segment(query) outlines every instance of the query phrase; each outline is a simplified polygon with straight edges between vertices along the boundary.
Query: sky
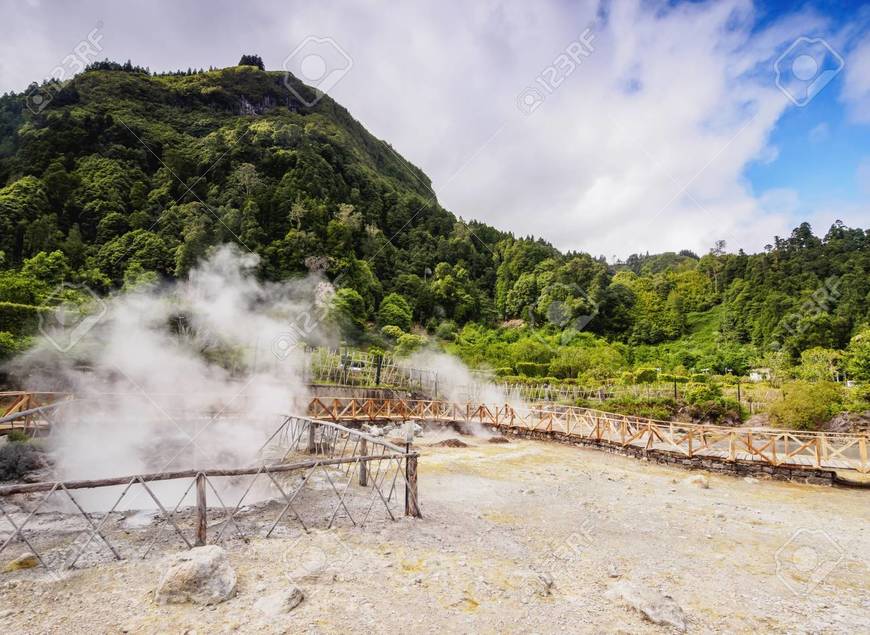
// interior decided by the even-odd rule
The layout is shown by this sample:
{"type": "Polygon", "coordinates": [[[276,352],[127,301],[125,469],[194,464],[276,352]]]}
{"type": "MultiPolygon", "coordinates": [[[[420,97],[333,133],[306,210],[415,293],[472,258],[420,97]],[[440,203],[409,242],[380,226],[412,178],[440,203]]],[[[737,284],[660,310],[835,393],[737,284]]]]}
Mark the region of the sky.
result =
{"type": "Polygon", "coordinates": [[[160,70],[233,65],[243,52],[260,54],[269,70],[289,70],[339,101],[369,130],[430,175],[440,204],[466,220],[477,219],[521,236],[540,236],[559,247],[614,258],[636,253],[689,249],[704,254],[716,240],[726,240],[729,250],[758,251],[805,220],[822,236],[836,219],[851,226],[870,227],[870,2],[698,2],[525,0],[443,0],[439,2],[374,0],[150,2],[0,0],[0,19],[8,26],[0,47],[0,91],[23,91],[31,81],[47,77],[90,36],[99,41],[99,56],[160,70]]]}

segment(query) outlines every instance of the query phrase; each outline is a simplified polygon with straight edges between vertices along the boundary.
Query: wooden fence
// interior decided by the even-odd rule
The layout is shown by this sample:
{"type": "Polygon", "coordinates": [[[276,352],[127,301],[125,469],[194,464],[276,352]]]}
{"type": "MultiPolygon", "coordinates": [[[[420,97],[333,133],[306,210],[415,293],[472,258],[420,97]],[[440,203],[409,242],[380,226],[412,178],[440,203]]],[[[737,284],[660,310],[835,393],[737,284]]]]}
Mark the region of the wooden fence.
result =
{"type": "Polygon", "coordinates": [[[478,404],[420,400],[350,399],[313,399],[309,405],[309,414],[314,417],[339,421],[399,421],[414,419],[432,421],[478,423],[499,428],[516,428],[531,431],[557,433],[581,440],[624,447],[629,446],[672,453],[690,458],[704,456],[730,461],[757,461],[773,466],[813,467],[870,473],[868,454],[868,433],[801,432],[790,430],[745,428],[670,422],[617,414],[586,408],[563,406],[549,406],[518,408],[508,404],[478,404]]]}

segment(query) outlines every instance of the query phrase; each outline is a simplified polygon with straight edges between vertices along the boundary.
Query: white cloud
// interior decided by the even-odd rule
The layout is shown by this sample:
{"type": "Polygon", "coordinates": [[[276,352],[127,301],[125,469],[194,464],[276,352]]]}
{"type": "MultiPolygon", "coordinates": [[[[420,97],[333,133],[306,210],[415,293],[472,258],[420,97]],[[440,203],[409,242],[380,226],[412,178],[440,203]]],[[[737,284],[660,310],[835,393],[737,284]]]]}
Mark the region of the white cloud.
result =
{"type": "Polygon", "coordinates": [[[870,37],[865,36],[846,57],[845,64],[845,79],[841,96],[848,106],[849,112],[853,120],[862,123],[870,123],[870,37]]]}
{"type": "MultiPolygon", "coordinates": [[[[260,53],[273,69],[308,35],[333,37],[353,59],[353,68],[330,93],[372,131],[430,174],[441,203],[464,218],[477,218],[516,233],[541,235],[560,247],[607,255],[684,248],[703,250],[722,237],[733,247],[756,248],[791,229],[788,215],[769,208],[751,192],[743,174],[747,164],[777,156],[767,139],[789,102],[774,84],[771,62],[796,36],[824,27],[823,21],[811,14],[792,15],[755,30],[752,2],[737,0],[673,6],[636,0],[599,4],[590,0],[575,3],[484,0],[480,2],[402,3],[374,0],[355,2],[233,3],[223,0],[210,8],[208,19],[182,3],[156,2],[135,7],[84,0],[72,18],[52,12],[13,10],[49,60],[57,60],[101,18],[105,23],[105,55],[161,69],[233,64],[243,51],[260,53]],[[590,25],[595,35],[594,52],[528,117],[518,110],[515,99],[590,25]]],[[[18,90],[40,73],[9,53],[24,43],[14,39],[0,45],[0,59],[18,59],[10,77],[18,90]]]]}
{"type": "Polygon", "coordinates": [[[827,122],[822,122],[811,129],[808,136],[811,143],[821,143],[828,140],[830,136],[830,129],[827,122]]]}

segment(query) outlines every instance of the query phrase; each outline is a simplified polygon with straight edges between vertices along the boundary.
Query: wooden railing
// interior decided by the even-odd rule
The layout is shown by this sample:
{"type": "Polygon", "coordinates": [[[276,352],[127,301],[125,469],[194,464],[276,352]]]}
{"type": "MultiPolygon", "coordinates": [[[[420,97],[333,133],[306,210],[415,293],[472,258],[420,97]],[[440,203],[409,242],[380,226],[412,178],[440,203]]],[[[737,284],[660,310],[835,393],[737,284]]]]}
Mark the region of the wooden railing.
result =
{"type": "Polygon", "coordinates": [[[435,421],[476,423],[501,428],[513,428],[563,435],[580,440],[625,447],[631,446],[693,458],[706,457],[729,461],[757,461],[774,466],[851,470],[870,474],[867,433],[802,432],[789,430],[729,427],[661,421],[612,413],[580,407],[552,406],[517,408],[509,404],[478,404],[420,400],[357,399],[346,398],[328,399],[316,398],[309,403],[309,416],[336,421],[396,421],[412,419],[435,421]]]}

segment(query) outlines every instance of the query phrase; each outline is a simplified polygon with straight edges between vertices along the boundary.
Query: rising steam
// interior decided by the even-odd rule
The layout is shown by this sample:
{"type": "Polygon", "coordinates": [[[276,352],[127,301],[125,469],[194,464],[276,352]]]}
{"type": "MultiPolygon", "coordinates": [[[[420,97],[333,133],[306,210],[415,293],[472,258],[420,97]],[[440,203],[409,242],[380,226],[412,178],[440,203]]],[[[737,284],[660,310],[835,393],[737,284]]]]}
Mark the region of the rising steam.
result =
{"type": "Polygon", "coordinates": [[[61,353],[46,339],[10,365],[9,372],[32,390],[61,390],[73,393],[76,400],[58,409],[49,443],[59,478],[66,480],[98,478],[180,469],[250,465],[257,461],[257,451],[282,420],[280,414],[304,412],[307,390],[304,382],[302,342],[287,339],[299,335],[296,323],[306,323],[306,337],[315,343],[328,343],[329,331],[319,318],[326,314],[317,304],[329,301],[328,284],[316,274],[289,283],[271,284],[259,282],[254,275],[257,256],[240,253],[234,246],[220,247],[181,283],[140,288],[106,300],[106,313],[70,351],[61,353]]]}

